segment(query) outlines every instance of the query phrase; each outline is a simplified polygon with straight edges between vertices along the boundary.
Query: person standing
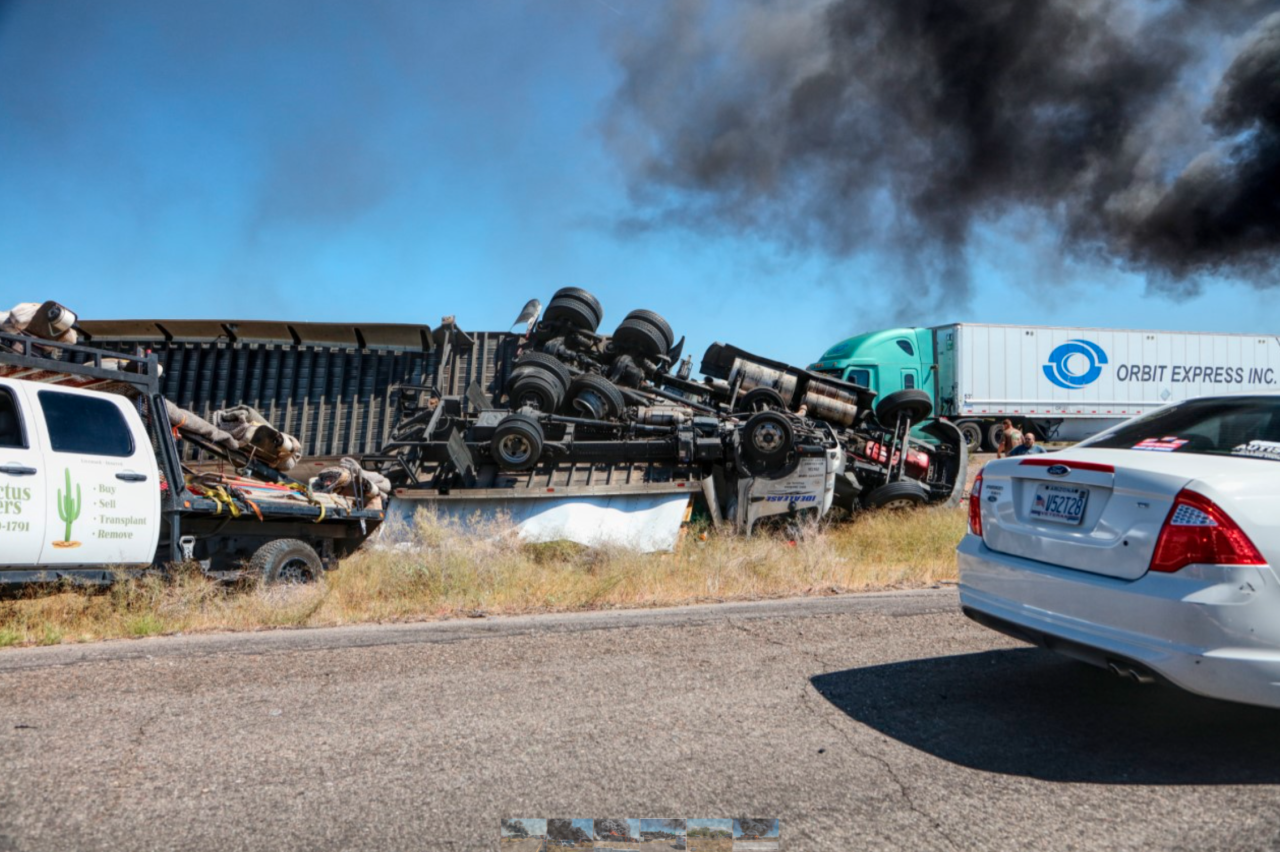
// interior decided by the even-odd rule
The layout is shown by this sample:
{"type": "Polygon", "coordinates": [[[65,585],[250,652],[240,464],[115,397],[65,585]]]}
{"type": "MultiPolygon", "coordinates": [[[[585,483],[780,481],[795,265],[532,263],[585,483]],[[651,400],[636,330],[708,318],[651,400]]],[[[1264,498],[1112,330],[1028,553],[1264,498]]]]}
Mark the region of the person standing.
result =
{"type": "Polygon", "coordinates": [[[1021,445],[1023,437],[1023,433],[1019,430],[1015,428],[1011,420],[1006,418],[1002,423],[1002,432],[1001,439],[997,447],[997,459],[1011,454],[1012,450],[1021,445]]]}

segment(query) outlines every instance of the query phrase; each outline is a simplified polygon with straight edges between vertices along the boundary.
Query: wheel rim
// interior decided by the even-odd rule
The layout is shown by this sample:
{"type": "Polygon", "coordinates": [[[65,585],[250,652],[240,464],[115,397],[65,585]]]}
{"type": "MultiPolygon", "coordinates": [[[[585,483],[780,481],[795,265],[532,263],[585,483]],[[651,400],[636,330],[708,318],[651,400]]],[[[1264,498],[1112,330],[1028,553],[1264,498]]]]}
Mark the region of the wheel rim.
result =
{"type": "Polygon", "coordinates": [[[772,422],[760,424],[754,431],[752,437],[752,444],[758,450],[765,453],[774,453],[783,446],[783,431],[780,425],[772,422]]]}
{"type": "Polygon", "coordinates": [[[524,436],[517,434],[512,434],[503,437],[499,443],[499,452],[505,462],[512,465],[519,465],[528,462],[532,455],[533,449],[531,444],[524,436]]]}
{"type": "Polygon", "coordinates": [[[882,504],[880,508],[890,510],[901,510],[914,508],[919,504],[914,499],[902,497],[890,500],[882,504]]]}
{"type": "Polygon", "coordinates": [[[520,408],[529,407],[540,410],[544,407],[545,397],[536,391],[528,391],[518,397],[517,401],[520,408]]]}
{"type": "Polygon", "coordinates": [[[305,559],[299,558],[294,558],[286,561],[281,565],[278,574],[280,582],[292,584],[302,584],[309,583],[312,578],[312,569],[305,559]]]}
{"type": "Polygon", "coordinates": [[[595,419],[602,419],[607,416],[609,406],[600,394],[593,390],[584,390],[578,394],[574,401],[574,406],[581,412],[595,419]]]}

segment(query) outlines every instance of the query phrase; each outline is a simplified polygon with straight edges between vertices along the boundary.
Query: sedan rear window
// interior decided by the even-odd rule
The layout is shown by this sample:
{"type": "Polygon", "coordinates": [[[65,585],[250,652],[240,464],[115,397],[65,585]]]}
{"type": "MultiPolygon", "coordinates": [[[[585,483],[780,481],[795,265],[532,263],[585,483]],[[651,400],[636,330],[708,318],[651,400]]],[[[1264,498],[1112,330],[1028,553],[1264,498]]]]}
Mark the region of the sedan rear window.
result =
{"type": "Polygon", "coordinates": [[[1146,415],[1086,441],[1080,445],[1102,448],[1251,457],[1280,461],[1280,396],[1256,396],[1191,400],[1146,415]]]}

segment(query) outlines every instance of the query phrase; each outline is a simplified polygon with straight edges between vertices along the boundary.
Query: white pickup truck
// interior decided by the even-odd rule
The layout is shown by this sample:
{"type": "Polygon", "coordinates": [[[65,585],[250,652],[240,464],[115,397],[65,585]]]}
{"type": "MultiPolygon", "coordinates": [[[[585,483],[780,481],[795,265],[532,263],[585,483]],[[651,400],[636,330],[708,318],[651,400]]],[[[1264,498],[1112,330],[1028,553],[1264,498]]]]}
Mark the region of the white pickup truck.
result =
{"type": "Polygon", "coordinates": [[[0,333],[0,586],[61,580],[110,582],[118,571],[195,561],[210,575],[238,576],[249,570],[270,580],[309,581],[354,550],[383,519],[383,511],[356,508],[348,501],[311,493],[305,484],[268,472],[269,481],[245,476],[244,459],[225,457],[240,477],[202,479],[182,463],[159,387],[155,357],[129,356],[0,333]]]}

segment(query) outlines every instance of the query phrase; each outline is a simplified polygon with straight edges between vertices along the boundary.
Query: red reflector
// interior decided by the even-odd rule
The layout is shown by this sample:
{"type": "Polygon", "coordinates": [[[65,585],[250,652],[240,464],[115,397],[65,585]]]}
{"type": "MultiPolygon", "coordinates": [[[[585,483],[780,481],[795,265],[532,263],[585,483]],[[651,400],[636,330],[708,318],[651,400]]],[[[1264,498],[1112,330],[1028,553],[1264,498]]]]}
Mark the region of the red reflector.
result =
{"type": "Polygon", "coordinates": [[[969,496],[968,521],[970,533],[982,537],[981,496],[983,476],[980,470],[975,480],[969,496]]]}
{"type": "Polygon", "coordinates": [[[1065,460],[1053,458],[1024,458],[1020,461],[1020,465],[1043,467],[1050,467],[1056,465],[1063,465],[1076,470],[1110,473],[1114,473],[1114,465],[1065,460]]]}
{"type": "Polygon", "coordinates": [[[1150,570],[1164,573],[1175,572],[1189,564],[1257,565],[1265,564],[1265,560],[1243,530],[1216,504],[1204,495],[1184,489],[1177,497],[1160,533],[1150,565],[1150,570]]]}

